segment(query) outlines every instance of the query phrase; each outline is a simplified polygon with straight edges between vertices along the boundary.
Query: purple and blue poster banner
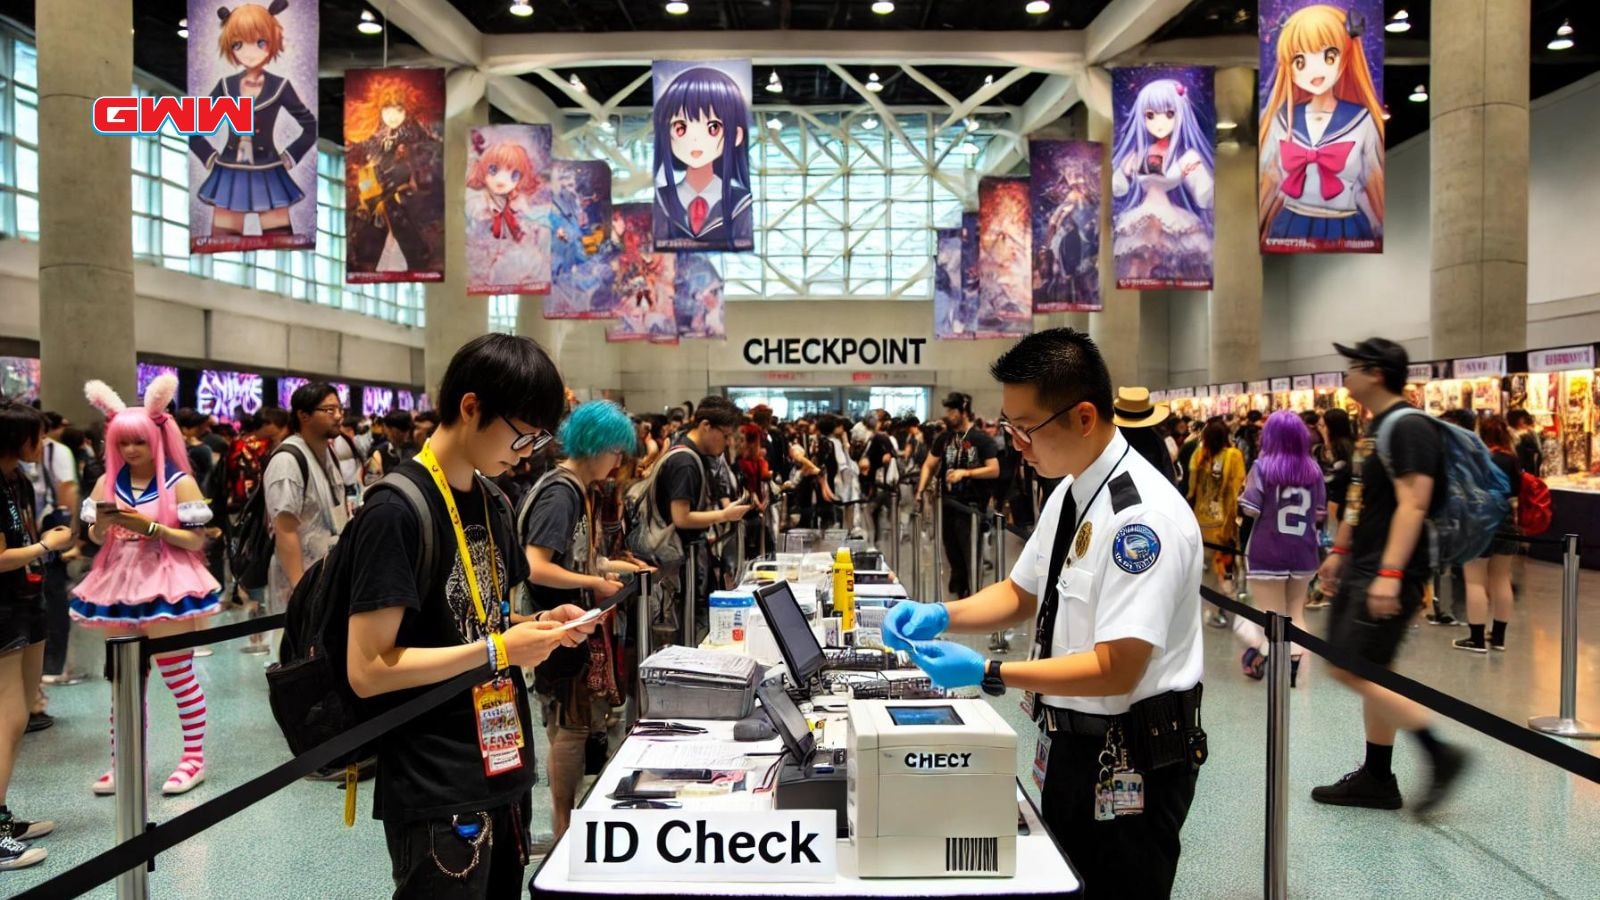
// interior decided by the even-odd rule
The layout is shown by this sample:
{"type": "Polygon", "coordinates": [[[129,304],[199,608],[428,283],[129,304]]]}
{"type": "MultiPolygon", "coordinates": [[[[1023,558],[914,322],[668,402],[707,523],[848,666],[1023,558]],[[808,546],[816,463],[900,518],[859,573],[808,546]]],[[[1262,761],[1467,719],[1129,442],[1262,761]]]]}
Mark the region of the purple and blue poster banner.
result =
{"type": "Polygon", "coordinates": [[[963,317],[963,308],[972,308],[965,303],[964,282],[962,269],[963,255],[962,228],[938,229],[936,235],[935,277],[934,294],[935,338],[941,340],[969,340],[975,337],[973,323],[963,317]]]}
{"type": "Polygon", "coordinates": [[[1214,69],[1197,66],[1146,66],[1113,70],[1114,142],[1111,156],[1113,245],[1117,289],[1129,290],[1168,289],[1208,290],[1212,287],[1214,235],[1214,136],[1215,132],[1214,69]]]}
{"type": "Polygon", "coordinates": [[[1033,313],[1101,311],[1098,262],[1103,143],[1059,140],[1031,140],[1029,145],[1032,236],[1032,273],[1033,313]]]}
{"type": "Polygon", "coordinates": [[[678,337],[726,340],[726,321],[724,297],[724,280],[708,256],[696,253],[675,254],[674,304],[678,337]]]}
{"type": "Polygon", "coordinates": [[[465,197],[466,256],[468,269],[467,290],[470,295],[519,294],[543,294],[551,289],[551,128],[547,125],[508,124],[474,127],[469,130],[465,197]]]}
{"type": "Polygon", "coordinates": [[[136,394],[142,398],[150,385],[157,377],[164,375],[170,375],[175,378],[179,377],[179,372],[176,366],[139,362],[136,367],[136,394]]]}
{"type": "Polygon", "coordinates": [[[543,317],[549,319],[613,318],[616,314],[615,296],[612,291],[611,257],[614,245],[610,237],[613,217],[611,192],[612,176],[609,164],[603,161],[578,161],[556,160],[552,167],[550,238],[551,260],[551,291],[543,300],[543,317]]]}
{"type": "Polygon", "coordinates": [[[1033,295],[1030,274],[1030,246],[1029,179],[1020,177],[986,177],[979,182],[978,269],[979,285],[976,332],[978,338],[1000,338],[1025,335],[1032,331],[1033,295]]]}
{"type": "Polygon", "coordinates": [[[753,248],[753,196],[749,154],[752,93],[752,64],[750,60],[702,60],[694,61],[654,61],[652,68],[653,94],[653,231],[655,248],[664,251],[747,251],[753,248]]]}
{"type": "Polygon", "coordinates": [[[1260,250],[1265,253],[1348,252],[1382,252],[1385,199],[1384,164],[1384,6],[1381,0],[1259,0],[1260,55],[1259,122],[1260,250]]]}

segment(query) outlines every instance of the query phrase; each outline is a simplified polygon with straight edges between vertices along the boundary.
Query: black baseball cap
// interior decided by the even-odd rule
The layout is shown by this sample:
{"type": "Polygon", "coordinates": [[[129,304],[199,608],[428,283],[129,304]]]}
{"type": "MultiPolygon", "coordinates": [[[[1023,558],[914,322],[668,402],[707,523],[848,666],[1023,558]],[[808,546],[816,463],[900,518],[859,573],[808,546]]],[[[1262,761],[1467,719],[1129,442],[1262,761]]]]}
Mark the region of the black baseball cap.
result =
{"type": "Polygon", "coordinates": [[[1409,368],[1409,355],[1402,345],[1386,339],[1374,337],[1362,341],[1352,347],[1336,343],[1332,345],[1340,355],[1348,359],[1370,365],[1386,371],[1398,371],[1403,373],[1409,368]]]}
{"type": "Polygon", "coordinates": [[[964,393],[952,391],[942,401],[942,407],[946,409],[953,409],[970,414],[972,406],[972,399],[970,395],[964,393]]]}

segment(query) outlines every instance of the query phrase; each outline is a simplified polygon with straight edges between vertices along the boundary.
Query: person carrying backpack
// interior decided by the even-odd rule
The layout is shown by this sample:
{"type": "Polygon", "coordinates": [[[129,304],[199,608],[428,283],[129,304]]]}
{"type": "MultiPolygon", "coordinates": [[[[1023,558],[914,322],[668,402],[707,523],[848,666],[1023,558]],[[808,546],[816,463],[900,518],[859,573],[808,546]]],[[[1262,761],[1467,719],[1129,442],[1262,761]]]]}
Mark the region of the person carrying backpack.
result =
{"type": "MultiPolygon", "coordinates": [[[[1334,590],[1327,635],[1328,642],[1375,664],[1390,667],[1418,609],[1434,565],[1425,526],[1436,499],[1453,488],[1445,480],[1449,458],[1444,427],[1403,400],[1409,357],[1401,344],[1373,337],[1352,347],[1333,345],[1349,361],[1344,383],[1352,398],[1375,415],[1356,450],[1345,518],[1318,573],[1325,590],[1334,590]]],[[[1362,766],[1331,785],[1315,788],[1311,797],[1319,803],[1396,810],[1404,803],[1391,767],[1394,738],[1399,729],[1413,733],[1430,762],[1431,780],[1422,800],[1412,806],[1419,816],[1438,806],[1469,763],[1468,754],[1434,735],[1431,714],[1419,704],[1330,664],[1330,675],[1361,696],[1366,733],[1366,757],[1362,766]]]]}
{"type": "MultiPolygon", "coordinates": [[[[1506,649],[1506,633],[1513,606],[1512,565],[1519,549],[1518,540],[1497,538],[1480,557],[1463,565],[1466,594],[1466,620],[1470,630],[1469,636],[1452,642],[1456,649],[1485,654],[1506,649]],[[1491,607],[1493,615],[1493,630],[1486,636],[1491,607]]],[[[1517,488],[1522,486],[1524,469],[1512,443],[1511,433],[1505,421],[1497,416],[1488,416],[1478,423],[1479,432],[1489,450],[1493,462],[1505,476],[1507,484],[1515,487],[1510,495],[1507,515],[1497,530],[1502,533],[1516,534],[1518,530],[1517,488]]]]}

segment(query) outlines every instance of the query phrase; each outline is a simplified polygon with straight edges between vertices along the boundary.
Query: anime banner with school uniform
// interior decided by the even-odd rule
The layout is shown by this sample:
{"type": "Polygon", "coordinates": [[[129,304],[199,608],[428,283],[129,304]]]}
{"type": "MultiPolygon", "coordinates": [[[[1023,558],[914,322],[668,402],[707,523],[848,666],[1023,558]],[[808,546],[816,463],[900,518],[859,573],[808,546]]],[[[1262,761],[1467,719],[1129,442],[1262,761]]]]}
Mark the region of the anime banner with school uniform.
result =
{"type": "Polygon", "coordinates": [[[405,282],[436,282],[444,279],[444,134],[445,82],[443,69],[349,69],[345,75],[344,112],[346,221],[346,283],[405,282]]]}
{"type": "Polygon", "coordinates": [[[470,295],[514,294],[543,294],[551,287],[551,128],[547,125],[506,124],[469,128],[465,196],[467,291],[470,295]]]}
{"type": "Polygon", "coordinates": [[[1259,163],[1259,210],[1260,250],[1265,253],[1343,252],[1381,252],[1383,243],[1385,131],[1383,96],[1384,6],[1381,0],[1260,0],[1259,163]]]}
{"type": "Polygon", "coordinates": [[[1034,313],[1101,311],[1098,259],[1103,144],[1083,141],[1035,140],[1029,141],[1032,236],[1032,284],[1034,313]]]}
{"type": "Polygon", "coordinates": [[[675,302],[676,258],[671,252],[656,252],[652,243],[651,226],[652,203],[629,203],[616,205],[612,221],[612,239],[616,246],[611,261],[614,294],[617,306],[616,322],[606,332],[607,342],[648,342],[674,344],[678,342],[675,302]]]}
{"type": "Polygon", "coordinates": [[[653,229],[655,248],[664,251],[747,251],[753,249],[753,195],[749,154],[753,64],[748,60],[654,61],[653,65],[653,174],[654,196],[653,229]]]}
{"type": "Polygon", "coordinates": [[[962,269],[963,257],[963,240],[961,227],[936,230],[936,242],[934,298],[934,338],[941,340],[970,340],[974,338],[975,324],[966,312],[976,307],[965,303],[964,281],[962,269]]]}
{"type": "Polygon", "coordinates": [[[1117,289],[1131,290],[1166,289],[1209,290],[1213,285],[1215,141],[1214,69],[1195,66],[1150,66],[1113,69],[1114,142],[1111,156],[1113,248],[1117,289]]]}
{"type": "Polygon", "coordinates": [[[674,303],[677,337],[685,338],[727,340],[724,297],[724,280],[708,255],[696,253],[675,253],[674,303]]]}
{"type": "Polygon", "coordinates": [[[612,173],[607,162],[555,160],[552,166],[550,229],[551,289],[543,301],[543,316],[548,319],[576,319],[615,318],[617,311],[612,285],[611,257],[612,253],[611,224],[613,217],[611,193],[612,173]]]}
{"type": "Polygon", "coordinates": [[[976,333],[977,338],[1003,338],[1025,335],[1032,332],[1033,296],[1030,276],[1031,234],[1029,203],[1029,179],[1020,177],[986,177],[980,180],[978,224],[978,283],[976,333]]]}
{"type": "Polygon", "coordinates": [[[214,253],[246,250],[314,248],[316,242],[318,66],[319,4],[314,0],[268,0],[240,3],[229,0],[191,0],[188,4],[187,83],[191,96],[251,98],[253,107],[253,131],[237,135],[226,125],[213,134],[189,136],[190,210],[190,253],[214,253]]]}

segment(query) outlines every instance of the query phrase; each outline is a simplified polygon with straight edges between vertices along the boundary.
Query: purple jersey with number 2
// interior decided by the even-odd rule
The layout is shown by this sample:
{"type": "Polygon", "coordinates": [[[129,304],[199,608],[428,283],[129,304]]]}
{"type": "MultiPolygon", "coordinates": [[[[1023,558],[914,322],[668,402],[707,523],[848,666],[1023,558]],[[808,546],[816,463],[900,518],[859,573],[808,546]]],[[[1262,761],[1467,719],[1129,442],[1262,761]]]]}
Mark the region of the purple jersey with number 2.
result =
{"type": "Polygon", "coordinates": [[[1266,485],[1257,466],[1250,472],[1239,503],[1242,510],[1256,519],[1246,550],[1249,578],[1309,577],[1318,569],[1320,562],[1318,550],[1318,526],[1326,517],[1326,492],[1324,483],[1319,478],[1312,486],[1266,485]]]}

